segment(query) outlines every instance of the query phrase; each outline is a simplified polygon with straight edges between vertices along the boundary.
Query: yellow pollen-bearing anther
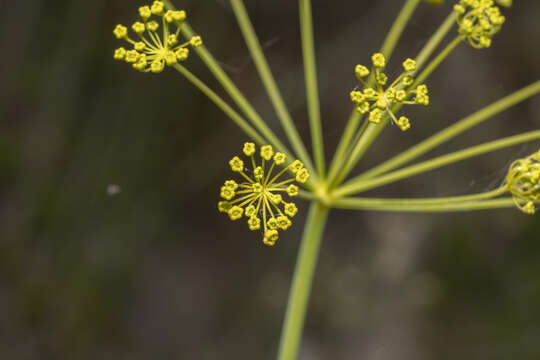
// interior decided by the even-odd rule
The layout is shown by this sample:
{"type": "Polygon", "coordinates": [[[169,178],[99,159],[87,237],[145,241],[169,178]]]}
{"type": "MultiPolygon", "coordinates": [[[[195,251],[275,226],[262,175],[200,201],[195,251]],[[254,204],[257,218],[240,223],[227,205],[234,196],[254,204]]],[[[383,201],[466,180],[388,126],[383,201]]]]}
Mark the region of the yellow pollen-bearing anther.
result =
{"type": "Polygon", "coordinates": [[[378,124],[379,124],[382,118],[382,111],[378,108],[375,109],[371,111],[368,119],[371,123],[378,124]]]}
{"type": "Polygon", "coordinates": [[[403,116],[401,117],[400,117],[397,123],[397,124],[403,132],[410,128],[410,124],[409,119],[403,116]]]}
{"type": "Polygon", "coordinates": [[[226,186],[223,186],[220,193],[221,197],[226,200],[232,200],[236,194],[234,190],[226,186]]]}
{"type": "MultiPolygon", "coordinates": [[[[253,231],[258,230],[261,228],[261,222],[259,218],[255,216],[250,216],[248,222],[249,229],[253,231]]],[[[247,217],[247,214],[246,215],[247,217]]]]}
{"type": "Polygon", "coordinates": [[[126,52],[125,48],[121,47],[117,49],[116,49],[114,53],[114,59],[117,60],[124,60],[125,56],[126,56],[126,52]]]}
{"type": "Polygon", "coordinates": [[[286,205],[285,203],[284,210],[285,214],[289,216],[289,217],[293,217],[297,214],[298,210],[295,204],[293,203],[287,203],[286,205]]]}
{"type": "Polygon", "coordinates": [[[277,241],[279,237],[279,234],[277,230],[267,230],[264,235],[263,242],[266,245],[270,246],[274,246],[277,241]]]}
{"type": "Polygon", "coordinates": [[[143,6],[139,8],[139,14],[140,16],[143,20],[144,21],[148,20],[151,16],[152,14],[151,10],[149,6],[143,6]]]}
{"type": "Polygon", "coordinates": [[[235,205],[228,210],[228,214],[230,218],[230,219],[234,221],[239,219],[242,218],[244,210],[242,207],[235,205]]]}
{"type": "Polygon", "coordinates": [[[250,156],[254,155],[256,150],[255,148],[255,144],[253,143],[248,142],[246,143],[245,143],[243,148],[243,152],[246,156],[250,156]]]}
{"type": "Polygon", "coordinates": [[[294,160],[289,166],[290,169],[293,174],[295,174],[299,171],[304,167],[304,165],[301,161],[297,160],[294,160]]]}
{"type": "Polygon", "coordinates": [[[290,197],[294,197],[298,195],[299,194],[299,190],[298,186],[294,185],[289,185],[287,188],[287,193],[290,197]]]}
{"type": "Polygon", "coordinates": [[[416,61],[412,59],[408,58],[403,63],[403,67],[406,72],[416,71],[416,61]]]}
{"type": "Polygon", "coordinates": [[[126,52],[126,56],[125,58],[126,62],[131,63],[136,63],[139,58],[140,54],[135,50],[130,50],[126,52]]]}
{"type": "Polygon", "coordinates": [[[358,79],[360,80],[366,77],[370,74],[370,72],[368,68],[362,65],[357,65],[355,68],[355,73],[358,79]]]}
{"type": "Polygon", "coordinates": [[[386,61],[385,56],[381,53],[377,53],[372,56],[372,58],[373,66],[376,68],[384,68],[386,65],[386,61]]]}
{"type": "Polygon", "coordinates": [[[229,189],[233,190],[233,191],[237,189],[238,187],[238,185],[236,181],[232,180],[226,180],[224,186],[227,187],[229,189]]]}
{"type": "Polygon", "coordinates": [[[278,152],[274,155],[274,161],[276,165],[281,165],[285,163],[286,161],[286,155],[282,153],[278,152]]]}
{"type": "Polygon", "coordinates": [[[278,228],[282,230],[287,230],[292,224],[292,223],[288,217],[286,216],[280,216],[276,219],[278,228]]]}
{"type": "Polygon", "coordinates": [[[178,61],[184,61],[188,58],[189,54],[189,49],[185,48],[181,48],[177,50],[175,54],[176,54],[178,61]]]}
{"type": "Polygon", "coordinates": [[[219,212],[226,213],[231,209],[232,205],[227,201],[222,201],[218,202],[218,208],[219,212]]]}
{"type": "Polygon", "coordinates": [[[136,34],[141,35],[146,29],[144,24],[140,22],[136,22],[132,25],[132,29],[136,34]]]}
{"type": "Polygon", "coordinates": [[[260,155],[264,160],[269,161],[271,160],[273,155],[274,155],[273,149],[271,145],[267,145],[261,147],[260,155]]]}
{"type": "Polygon", "coordinates": [[[125,26],[121,25],[117,25],[114,30],[113,32],[117,39],[123,39],[127,38],[127,29],[125,26]]]}
{"type": "Polygon", "coordinates": [[[154,1],[154,2],[151,7],[151,10],[152,14],[157,15],[162,15],[164,11],[164,3],[161,1],[154,1]]]}
{"type": "Polygon", "coordinates": [[[296,175],[296,180],[297,182],[302,184],[306,183],[310,176],[310,175],[307,169],[303,168],[304,169],[299,170],[296,175]]]}
{"type": "Polygon", "coordinates": [[[245,208],[245,216],[248,217],[252,217],[257,215],[257,210],[254,205],[250,205],[245,208]]]}
{"type": "Polygon", "coordinates": [[[299,189],[295,182],[302,184],[307,182],[310,176],[309,172],[300,161],[296,160],[287,165],[287,156],[281,152],[277,152],[269,145],[262,145],[258,153],[254,143],[249,142],[244,144],[242,151],[245,156],[249,157],[249,161],[245,162],[238,156],[233,157],[229,162],[232,171],[237,173],[241,181],[227,180],[221,188],[220,195],[224,200],[218,203],[218,211],[229,214],[230,220],[236,220],[244,216],[248,219],[247,223],[250,230],[262,230],[264,243],[274,245],[278,238],[278,232],[286,230],[291,227],[292,223],[290,219],[296,214],[298,210],[295,204],[289,201],[287,197],[291,198],[299,194],[299,189]],[[294,172],[292,179],[288,171],[294,172]]]}
{"type": "Polygon", "coordinates": [[[190,39],[190,45],[194,47],[195,48],[201,46],[203,44],[202,40],[200,36],[195,36],[190,39]]]}
{"type": "Polygon", "coordinates": [[[230,166],[232,171],[237,172],[242,172],[244,168],[244,164],[242,160],[238,157],[236,156],[228,162],[230,166]]]}

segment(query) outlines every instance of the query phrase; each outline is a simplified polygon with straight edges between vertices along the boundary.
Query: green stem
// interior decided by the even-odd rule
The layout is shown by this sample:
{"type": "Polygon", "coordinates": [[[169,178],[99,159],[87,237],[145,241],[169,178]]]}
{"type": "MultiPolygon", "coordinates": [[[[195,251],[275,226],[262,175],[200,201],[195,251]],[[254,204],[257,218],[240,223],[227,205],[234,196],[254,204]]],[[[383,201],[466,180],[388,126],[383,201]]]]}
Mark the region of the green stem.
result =
{"type": "Polygon", "coordinates": [[[196,76],[183,66],[179,64],[175,64],[174,67],[180,73],[204,94],[228,116],[238,126],[252,139],[260,145],[266,145],[266,140],[254,129],[233,109],[220,97],[196,76]]]}
{"type": "Polygon", "coordinates": [[[420,0],[407,0],[404,5],[386,37],[381,49],[381,51],[387,59],[390,59],[394,49],[400,38],[407,24],[419,3],[420,3],[420,0]]]}
{"type": "Polygon", "coordinates": [[[278,360],[296,360],[303,330],[306,311],[319,252],[323,233],[328,215],[329,209],[321,204],[314,202],[311,205],[305,226],[296,265],[293,279],[290,291],[288,304],[282,331],[278,355],[278,360]]]}
{"type": "Polygon", "coordinates": [[[534,83],[468,116],[398,155],[366,172],[357,178],[362,180],[374,177],[392,170],[413,160],[462,133],[501,112],[519,103],[540,92],[540,79],[534,83]]]}
{"type": "Polygon", "coordinates": [[[441,51],[437,57],[430,62],[428,66],[424,69],[416,79],[411,88],[414,89],[418,85],[424,82],[431,74],[446,58],[462,41],[464,37],[462,35],[458,35],[450,44],[448,44],[446,48],[441,51]]]}
{"type": "MultiPolygon", "coordinates": [[[[341,138],[336,151],[333,157],[327,179],[328,186],[333,183],[340,170],[347,159],[346,155],[349,150],[351,142],[359,126],[362,116],[359,112],[354,109],[348,121],[344,132],[341,138]]],[[[381,52],[389,59],[403,32],[406,25],[412,16],[420,0],[407,0],[398,15],[385,39],[381,48],[381,52]]],[[[433,49],[429,50],[424,47],[422,52],[429,54],[433,49]]],[[[432,38],[428,44],[434,42],[432,38]]]]}
{"type": "Polygon", "coordinates": [[[311,0],[299,0],[300,25],[304,64],[305,80],[307,101],[314,159],[318,172],[320,178],[324,177],[325,171],[324,142],[323,143],[319,95],[317,73],[315,52],[313,28],[311,0]]]}
{"type": "Polygon", "coordinates": [[[419,205],[409,204],[409,200],[405,199],[387,199],[365,198],[345,198],[334,201],[334,208],[354,210],[387,211],[402,212],[423,212],[427,213],[442,212],[455,212],[462,211],[485,210],[515,207],[515,204],[512,198],[505,198],[493,200],[453,203],[430,205],[419,205]]]}
{"type": "Polygon", "coordinates": [[[422,206],[433,206],[454,203],[463,203],[467,202],[491,199],[498,197],[506,193],[508,190],[506,186],[502,186],[494,190],[487,192],[460,196],[431,198],[414,198],[392,199],[380,199],[385,205],[409,206],[413,206],[417,207],[422,206]]]}
{"type": "MultiPolygon", "coordinates": [[[[354,167],[360,160],[371,145],[379,135],[389,122],[389,117],[386,113],[380,124],[369,124],[357,143],[355,145],[345,164],[334,180],[332,186],[340,184],[347,176],[354,167]]],[[[460,43],[462,39],[461,35],[455,39],[434,59],[430,63],[419,76],[411,87],[414,88],[429,77],[429,76],[455,48],[460,43]]],[[[401,108],[402,104],[396,104],[392,110],[395,114],[401,108]]]]}
{"type": "Polygon", "coordinates": [[[420,69],[447,34],[450,30],[455,24],[456,18],[456,14],[453,10],[451,13],[439,27],[429,40],[421,50],[419,54],[417,55],[416,60],[417,69],[420,69]]]}
{"type": "Polygon", "coordinates": [[[316,178],[313,165],[306,149],[299,135],[278,88],[253,27],[246,9],[242,0],[231,0],[231,4],[240,28],[250,52],[260,76],[269,97],[279,118],[287,136],[300,160],[303,161],[309,172],[316,178]]]}
{"type": "Polygon", "coordinates": [[[472,147],[445,155],[383,175],[374,179],[360,180],[356,178],[349,181],[339,188],[333,193],[333,197],[337,198],[365,191],[391,183],[425,172],[450,164],[464,160],[469,158],[515,145],[540,139],[540,130],[537,130],[497,140],[472,147]]]}
{"type": "MultiPolygon", "coordinates": [[[[290,152],[284,144],[280,141],[272,130],[268,126],[224,71],[204,45],[194,48],[201,59],[227,92],[240,109],[262,135],[275,147],[280,151],[286,154],[290,154],[290,152]]],[[[181,27],[182,34],[188,39],[194,36],[194,32],[187,22],[184,22],[181,27]]],[[[167,8],[174,10],[176,9],[169,0],[163,0],[167,8]]]]}

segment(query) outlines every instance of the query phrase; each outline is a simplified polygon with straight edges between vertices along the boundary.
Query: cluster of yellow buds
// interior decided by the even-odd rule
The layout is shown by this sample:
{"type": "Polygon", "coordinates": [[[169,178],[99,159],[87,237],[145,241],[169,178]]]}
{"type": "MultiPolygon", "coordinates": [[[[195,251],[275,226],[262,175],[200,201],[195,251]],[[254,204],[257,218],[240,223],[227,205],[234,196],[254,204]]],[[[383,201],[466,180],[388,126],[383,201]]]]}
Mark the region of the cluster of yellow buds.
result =
{"type": "Polygon", "coordinates": [[[356,104],[356,110],[363,114],[369,113],[368,121],[376,124],[380,122],[385,113],[389,114],[393,121],[400,129],[404,131],[410,128],[410,123],[408,117],[402,116],[398,119],[392,111],[391,106],[398,103],[405,104],[410,104],[429,105],[429,99],[427,85],[419,85],[413,89],[408,88],[415,82],[412,75],[416,69],[416,61],[409,58],[403,62],[404,71],[385,90],[384,87],[388,81],[387,75],[383,72],[386,66],[386,60],[383,54],[377,53],[372,56],[373,69],[372,69],[376,87],[369,86],[365,79],[370,74],[370,70],[366,67],[362,65],[357,65],[355,69],[355,74],[358,79],[364,86],[363,90],[354,90],[350,93],[352,102],[356,104]]]}
{"type": "MultiPolygon", "coordinates": [[[[459,33],[466,37],[472,47],[480,49],[490,47],[492,37],[501,30],[502,26],[505,21],[505,17],[500,13],[500,9],[495,5],[493,0],[462,0],[453,7],[457,15],[457,22],[459,26],[459,33]]],[[[510,3],[509,0],[504,3],[510,3]]]]}
{"type": "Polygon", "coordinates": [[[139,14],[142,21],[138,21],[133,24],[131,28],[138,38],[138,40],[134,40],[129,37],[127,27],[121,25],[117,25],[113,32],[116,38],[124,40],[133,45],[133,49],[127,50],[123,47],[116,49],[114,53],[114,59],[121,61],[125,61],[132,64],[133,68],[143,72],[161,73],[166,65],[171,66],[175,65],[179,61],[183,61],[187,59],[189,55],[189,46],[196,47],[202,45],[202,39],[198,36],[194,36],[186,42],[180,43],[179,38],[181,27],[186,18],[186,11],[181,11],[165,10],[165,4],[161,1],[154,1],[151,6],[143,6],[139,8],[139,14]],[[162,28],[162,37],[157,31],[160,26],[160,21],[162,28]],[[154,20],[153,16],[157,17],[158,21],[154,20]],[[177,28],[173,29],[173,24],[177,28]],[[149,37],[145,37],[145,32],[149,37]]]}
{"type": "Polygon", "coordinates": [[[540,199],[540,151],[523,159],[518,159],[512,163],[507,174],[505,183],[508,190],[511,194],[517,207],[526,214],[534,214],[536,210],[535,205],[540,199]]]}
{"type": "Polygon", "coordinates": [[[227,180],[221,188],[221,196],[224,200],[218,203],[219,212],[227,213],[231,220],[237,220],[245,216],[250,230],[260,230],[262,217],[263,243],[269,246],[273,246],[279,238],[278,230],[286,230],[292,225],[291,218],[295,216],[298,210],[294,203],[284,201],[282,194],[293,198],[299,194],[299,188],[293,182],[304,184],[310,177],[309,173],[300,160],[295,160],[272,176],[275,167],[283,166],[287,161],[286,154],[274,151],[271,145],[262,146],[259,153],[262,162],[258,166],[255,159],[256,147],[254,143],[244,143],[243,152],[250,159],[252,170],[248,170],[243,160],[236,156],[229,162],[231,170],[241,175],[243,179],[239,184],[234,180],[227,180]],[[295,177],[285,180],[279,180],[289,170],[295,177]]]}

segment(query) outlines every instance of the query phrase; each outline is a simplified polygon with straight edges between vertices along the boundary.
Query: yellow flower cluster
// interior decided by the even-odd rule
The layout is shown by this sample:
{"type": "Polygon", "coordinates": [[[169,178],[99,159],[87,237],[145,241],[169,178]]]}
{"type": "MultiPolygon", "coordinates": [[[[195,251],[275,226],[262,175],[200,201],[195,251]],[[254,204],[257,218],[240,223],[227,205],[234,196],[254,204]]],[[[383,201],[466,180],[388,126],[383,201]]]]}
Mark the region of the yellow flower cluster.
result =
{"type": "Polygon", "coordinates": [[[255,159],[256,147],[254,143],[244,143],[243,154],[250,158],[252,170],[246,168],[243,160],[236,156],[229,162],[231,170],[241,175],[243,180],[239,183],[234,180],[227,180],[221,188],[220,196],[225,200],[218,202],[218,208],[220,212],[227,213],[231,220],[237,220],[245,216],[250,230],[260,230],[262,217],[263,243],[272,247],[278,239],[280,230],[287,230],[292,224],[290,219],[296,215],[298,209],[294,203],[284,201],[282,194],[291,197],[297,196],[299,192],[299,187],[291,183],[296,182],[303,184],[311,177],[300,160],[295,160],[274,175],[272,174],[276,166],[283,166],[286,162],[286,154],[274,151],[271,145],[262,146],[259,153],[262,162],[258,166],[255,159]],[[278,181],[288,170],[296,177],[281,181],[278,181]]]}
{"type": "MultiPolygon", "coordinates": [[[[492,37],[501,30],[502,26],[505,21],[505,17],[500,13],[500,9],[495,5],[493,0],[462,0],[453,7],[457,15],[457,22],[459,26],[459,33],[466,37],[472,47],[480,49],[490,47],[492,37]]],[[[507,1],[506,3],[512,3],[507,1]]]]}
{"type": "Polygon", "coordinates": [[[526,158],[517,160],[511,164],[505,182],[508,189],[512,196],[517,207],[526,214],[534,214],[536,210],[535,205],[540,199],[540,151],[526,158]]]}
{"type": "Polygon", "coordinates": [[[429,99],[427,85],[420,85],[413,89],[406,89],[414,83],[412,75],[416,68],[416,61],[412,59],[408,59],[403,62],[404,71],[385,90],[384,87],[389,80],[383,71],[386,66],[386,60],[383,54],[377,53],[372,56],[373,69],[372,69],[376,87],[369,86],[364,79],[370,74],[370,70],[366,67],[362,65],[357,65],[355,69],[355,74],[358,79],[364,86],[363,90],[353,90],[350,95],[352,102],[356,104],[356,108],[360,113],[364,114],[369,112],[368,120],[373,123],[378,124],[385,113],[389,114],[393,121],[400,129],[404,131],[410,128],[410,123],[408,117],[402,116],[398,119],[392,111],[391,106],[398,103],[405,104],[412,104],[429,105],[429,99]]]}
{"type": "Polygon", "coordinates": [[[114,53],[114,59],[131,63],[134,68],[142,72],[148,72],[159,73],[163,71],[165,66],[173,66],[179,61],[183,61],[187,59],[189,55],[189,46],[196,47],[202,45],[202,39],[198,36],[194,36],[188,42],[180,43],[179,38],[181,27],[186,17],[185,11],[180,11],[166,10],[163,1],[154,1],[151,6],[143,6],[139,8],[139,14],[142,21],[137,21],[130,27],[139,39],[135,41],[129,37],[127,27],[121,25],[117,25],[113,32],[116,38],[124,40],[133,45],[133,49],[127,50],[123,47],[116,49],[114,53]],[[157,33],[161,23],[162,29],[162,35],[157,33]],[[154,20],[153,16],[157,17],[158,21],[154,20]],[[173,23],[176,29],[172,29],[173,23]],[[146,32],[148,37],[144,37],[146,32]]]}

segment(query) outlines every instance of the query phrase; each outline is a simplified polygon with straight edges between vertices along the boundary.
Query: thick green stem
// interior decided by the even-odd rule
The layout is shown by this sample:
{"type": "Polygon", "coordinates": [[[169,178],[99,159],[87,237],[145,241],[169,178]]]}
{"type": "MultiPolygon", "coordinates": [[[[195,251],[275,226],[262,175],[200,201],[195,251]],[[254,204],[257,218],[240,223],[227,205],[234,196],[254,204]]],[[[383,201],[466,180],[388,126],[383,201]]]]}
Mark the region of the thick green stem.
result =
{"type": "Polygon", "coordinates": [[[455,24],[456,18],[456,12],[452,12],[439,27],[429,40],[424,46],[419,53],[416,58],[417,68],[421,68],[424,64],[448,33],[455,24]]]}
{"type": "Polygon", "coordinates": [[[407,24],[419,3],[420,3],[420,0],[407,0],[404,5],[395,21],[386,37],[386,38],[381,48],[381,52],[388,60],[390,58],[407,24]]]}
{"type": "Polygon", "coordinates": [[[405,151],[357,177],[356,180],[372,178],[401,166],[413,160],[462,133],[501,112],[519,103],[540,92],[540,79],[534,83],[494,103],[470,115],[405,151]]]}
{"type": "Polygon", "coordinates": [[[411,212],[423,212],[427,213],[444,212],[454,212],[480,210],[485,210],[516,207],[512,198],[507,198],[492,200],[442,204],[430,205],[418,205],[410,204],[408,199],[386,199],[364,198],[344,198],[335,201],[334,206],[336,208],[353,210],[376,211],[411,212]]]}
{"type": "Polygon", "coordinates": [[[431,74],[446,58],[463,40],[463,35],[458,35],[446,48],[441,51],[436,58],[432,60],[429,64],[420,74],[416,79],[411,88],[415,89],[414,88],[424,82],[431,74]]]}
{"type": "Polygon", "coordinates": [[[321,178],[325,176],[325,168],[324,145],[322,134],[322,129],[320,108],[316,62],[313,29],[311,0],[299,0],[299,4],[300,24],[302,43],[307,100],[313,151],[315,164],[317,168],[318,173],[321,178]]]}
{"type": "Polygon", "coordinates": [[[296,360],[303,331],[305,316],[318,256],[321,244],[322,237],[329,211],[328,208],[317,202],[313,202],[310,208],[304,230],[289,296],[285,318],[282,331],[278,355],[278,360],[296,360]]]}
{"type": "Polygon", "coordinates": [[[538,130],[486,143],[448,154],[398,170],[376,178],[364,180],[352,179],[333,192],[332,197],[338,198],[362,192],[404,179],[419,174],[447,165],[464,160],[469,158],[515,145],[540,139],[540,130],[538,130]]]}
{"type": "Polygon", "coordinates": [[[250,52],[260,76],[269,97],[279,118],[288,138],[300,160],[303,161],[308,171],[316,177],[311,159],[300,137],[278,88],[253,27],[246,9],[242,0],[231,0],[231,4],[240,28],[250,52]]]}
{"type": "Polygon", "coordinates": [[[267,141],[254,129],[233,109],[220,97],[198,78],[182,65],[177,64],[173,67],[178,71],[213,102],[238,126],[252,139],[260,145],[265,145],[267,141]]]}

